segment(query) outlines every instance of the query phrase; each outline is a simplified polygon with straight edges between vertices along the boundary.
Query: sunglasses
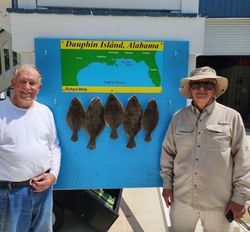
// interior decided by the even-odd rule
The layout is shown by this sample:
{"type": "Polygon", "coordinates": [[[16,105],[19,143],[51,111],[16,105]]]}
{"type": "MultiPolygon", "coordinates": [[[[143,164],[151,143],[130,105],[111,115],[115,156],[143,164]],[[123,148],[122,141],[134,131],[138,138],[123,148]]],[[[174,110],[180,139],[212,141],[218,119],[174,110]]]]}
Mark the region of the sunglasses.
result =
{"type": "Polygon", "coordinates": [[[212,90],[214,89],[216,84],[211,82],[190,82],[190,84],[189,84],[191,89],[196,90],[201,89],[202,86],[204,90],[212,90]]]}

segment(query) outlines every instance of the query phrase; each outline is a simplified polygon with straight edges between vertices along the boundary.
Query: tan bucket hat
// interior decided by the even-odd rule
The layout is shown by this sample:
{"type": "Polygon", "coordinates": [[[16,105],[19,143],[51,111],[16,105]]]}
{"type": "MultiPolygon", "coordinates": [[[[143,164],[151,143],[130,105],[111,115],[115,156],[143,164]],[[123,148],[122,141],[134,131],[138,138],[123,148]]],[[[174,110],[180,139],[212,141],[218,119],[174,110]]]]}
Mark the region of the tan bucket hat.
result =
{"type": "Polygon", "coordinates": [[[217,76],[216,73],[216,71],[210,67],[206,66],[204,67],[196,68],[191,72],[189,77],[182,78],[180,82],[181,82],[181,87],[179,90],[181,94],[187,98],[193,99],[190,91],[189,81],[195,81],[205,79],[216,79],[217,83],[215,89],[215,97],[217,98],[225,92],[228,86],[228,82],[227,78],[221,76],[217,76]]]}

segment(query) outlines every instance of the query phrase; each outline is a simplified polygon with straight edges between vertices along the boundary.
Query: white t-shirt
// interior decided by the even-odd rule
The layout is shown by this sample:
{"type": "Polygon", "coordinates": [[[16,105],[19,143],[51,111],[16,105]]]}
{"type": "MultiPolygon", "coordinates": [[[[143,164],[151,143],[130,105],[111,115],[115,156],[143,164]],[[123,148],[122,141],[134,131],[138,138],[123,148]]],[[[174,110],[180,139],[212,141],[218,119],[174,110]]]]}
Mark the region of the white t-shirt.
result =
{"type": "Polygon", "coordinates": [[[57,179],[57,177],[59,172],[61,153],[57,137],[53,114],[48,107],[35,101],[34,102],[31,108],[27,109],[18,108],[7,98],[6,100],[0,101],[0,180],[9,181],[22,181],[27,180],[45,172],[46,170],[50,169],[50,172],[54,174],[57,179]]]}

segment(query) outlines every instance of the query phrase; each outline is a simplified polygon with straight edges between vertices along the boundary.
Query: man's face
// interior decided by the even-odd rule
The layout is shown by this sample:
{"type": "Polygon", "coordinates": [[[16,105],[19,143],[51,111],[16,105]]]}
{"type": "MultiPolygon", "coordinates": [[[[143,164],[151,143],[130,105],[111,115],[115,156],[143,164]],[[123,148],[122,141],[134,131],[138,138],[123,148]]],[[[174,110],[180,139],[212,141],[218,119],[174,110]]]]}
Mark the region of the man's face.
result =
{"type": "Polygon", "coordinates": [[[14,91],[14,95],[12,99],[13,104],[21,108],[28,108],[32,106],[33,101],[36,97],[40,89],[41,85],[39,81],[39,77],[40,77],[39,73],[34,69],[29,68],[31,69],[28,69],[20,70],[18,76],[12,80],[12,87],[14,91]]]}
{"type": "Polygon", "coordinates": [[[191,94],[193,98],[194,103],[199,106],[200,105],[205,107],[207,105],[213,100],[216,84],[216,81],[213,79],[201,79],[203,80],[195,81],[191,81],[190,84],[190,88],[191,94]]]}

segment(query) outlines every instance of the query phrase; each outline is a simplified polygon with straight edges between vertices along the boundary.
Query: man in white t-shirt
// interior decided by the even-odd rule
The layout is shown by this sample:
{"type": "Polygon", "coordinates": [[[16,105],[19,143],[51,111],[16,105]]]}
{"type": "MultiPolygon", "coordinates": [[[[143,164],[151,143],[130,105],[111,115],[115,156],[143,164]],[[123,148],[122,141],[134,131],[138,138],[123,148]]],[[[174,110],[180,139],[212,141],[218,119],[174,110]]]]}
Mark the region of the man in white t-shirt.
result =
{"type": "Polygon", "coordinates": [[[26,232],[30,231],[43,232],[52,232],[52,186],[55,182],[59,173],[61,154],[54,121],[53,115],[48,107],[35,101],[35,99],[41,87],[41,77],[39,71],[32,65],[25,64],[20,66],[15,72],[15,74],[11,82],[13,90],[13,96],[0,102],[0,231],[5,231],[26,232]]]}

